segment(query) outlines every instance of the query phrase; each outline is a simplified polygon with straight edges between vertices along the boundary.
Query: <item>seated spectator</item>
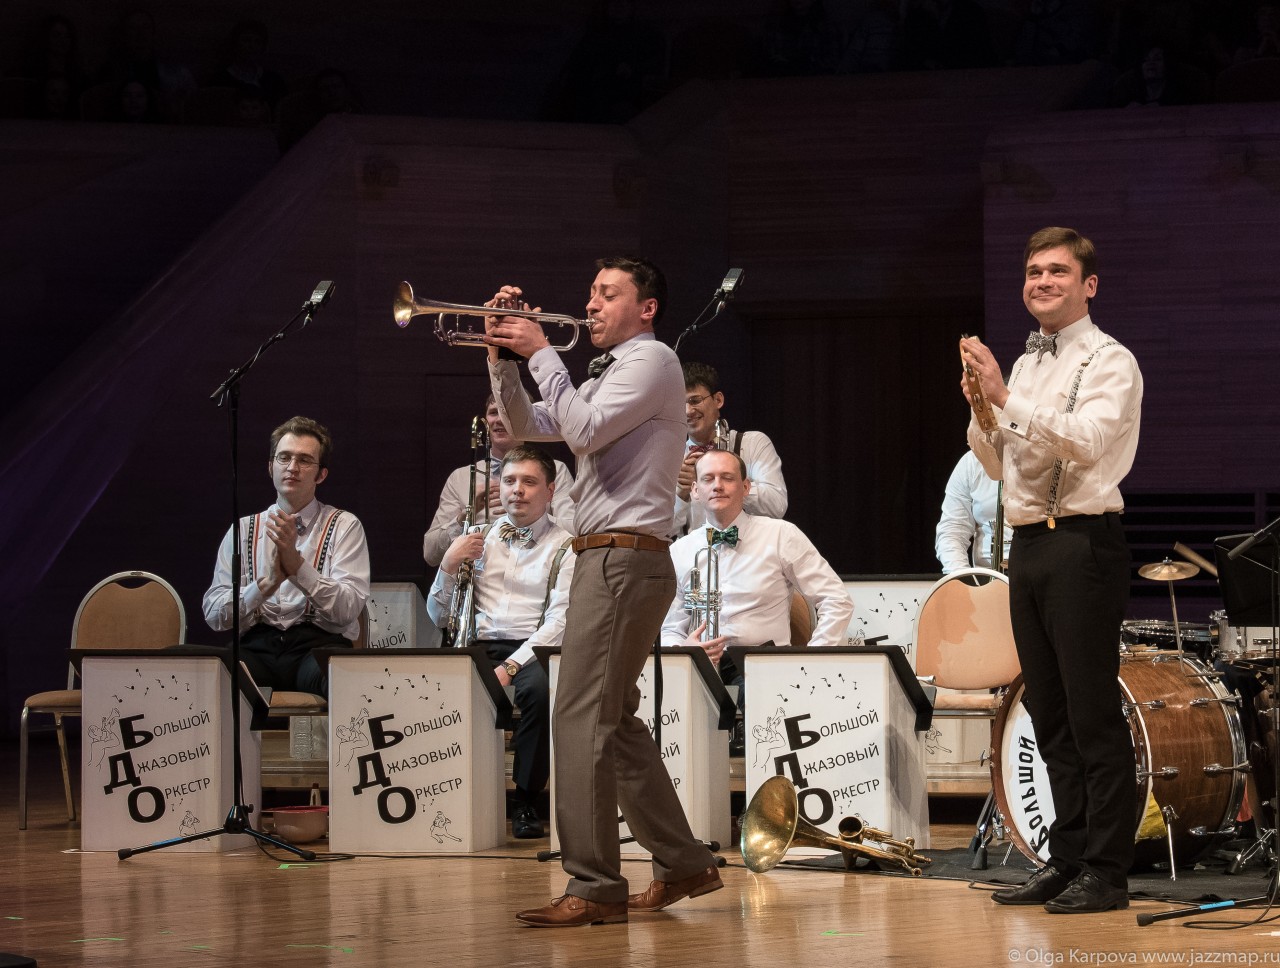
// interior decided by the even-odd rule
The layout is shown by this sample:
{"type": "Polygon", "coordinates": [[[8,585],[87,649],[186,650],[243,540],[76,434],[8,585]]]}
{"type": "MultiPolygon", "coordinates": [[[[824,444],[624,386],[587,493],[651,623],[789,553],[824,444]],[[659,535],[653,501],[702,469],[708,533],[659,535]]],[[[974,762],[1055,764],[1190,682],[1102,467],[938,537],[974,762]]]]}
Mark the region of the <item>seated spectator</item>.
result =
{"type": "Polygon", "coordinates": [[[1164,48],[1152,45],[1145,53],[1140,66],[1121,75],[1113,86],[1112,105],[1122,107],[1153,106],[1169,106],[1199,103],[1207,99],[1208,78],[1196,69],[1168,62],[1164,48]]]}
{"type": "Polygon", "coordinates": [[[264,98],[274,111],[276,106],[287,90],[287,84],[282,76],[264,65],[264,58],[269,42],[269,36],[266,26],[258,20],[244,20],[233,26],[228,42],[228,48],[224,64],[208,81],[211,85],[253,90],[264,98]]]}
{"type": "Polygon", "coordinates": [[[101,73],[100,81],[118,83],[123,87],[127,82],[138,81],[150,92],[157,120],[180,121],[184,99],[195,87],[194,77],[185,65],[160,56],[157,48],[155,19],[149,11],[135,9],[126,13],[119,23],[112,50],[101,73]]]}

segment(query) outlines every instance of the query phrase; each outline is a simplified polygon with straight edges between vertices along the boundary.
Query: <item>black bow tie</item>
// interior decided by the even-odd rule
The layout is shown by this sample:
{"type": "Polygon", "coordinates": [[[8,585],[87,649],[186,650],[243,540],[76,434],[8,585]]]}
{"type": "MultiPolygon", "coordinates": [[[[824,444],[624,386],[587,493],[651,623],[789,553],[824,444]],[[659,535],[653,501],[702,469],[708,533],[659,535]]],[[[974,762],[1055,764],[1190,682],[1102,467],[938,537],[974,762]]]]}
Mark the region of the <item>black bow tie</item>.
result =
{"type": "Polygon", "coordinates": [[[604,371],[615,359],[608,351],[593,359],[589,362],[587,371],[589,378],[598,378],[604,371]]]}
{"type": "Polygon", "coordinates": [[[1038,353],[1037,361],[1041,360],[1046,351],[1056,358],[1056,345],[1057,333],[1046,335],[1034,330],[1029,335],[1026,343],[1025,352],[1029,354],[1034,352],[1038,353]]]}

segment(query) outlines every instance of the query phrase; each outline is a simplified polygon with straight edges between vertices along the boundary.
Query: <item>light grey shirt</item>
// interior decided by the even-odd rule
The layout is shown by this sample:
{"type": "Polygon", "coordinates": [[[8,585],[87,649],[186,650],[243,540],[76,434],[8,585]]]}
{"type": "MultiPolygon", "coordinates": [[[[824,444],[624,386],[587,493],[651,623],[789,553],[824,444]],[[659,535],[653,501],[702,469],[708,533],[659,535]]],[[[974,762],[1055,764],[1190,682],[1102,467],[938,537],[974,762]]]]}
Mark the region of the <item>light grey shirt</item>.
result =
{"type": "Polygon", "coordinates": [[[581,535],[622,528],[665,538],[673,532],[672,486],[682,461],[686,428],[684,417],[684,382],[680,362],[674,351],[646,331],[610,349],[615,361],[599,376],[575,388],[559,353],[547,347],[532,355],[527,363],[543,400],[534,403],[520,381],[517,364],[508,360],[490,364],[491,385],[505,425],[514,438],[530,441],[563,439],[577,457],[577,477],[570,494],[574,503],[574,533],[581,535]]]}

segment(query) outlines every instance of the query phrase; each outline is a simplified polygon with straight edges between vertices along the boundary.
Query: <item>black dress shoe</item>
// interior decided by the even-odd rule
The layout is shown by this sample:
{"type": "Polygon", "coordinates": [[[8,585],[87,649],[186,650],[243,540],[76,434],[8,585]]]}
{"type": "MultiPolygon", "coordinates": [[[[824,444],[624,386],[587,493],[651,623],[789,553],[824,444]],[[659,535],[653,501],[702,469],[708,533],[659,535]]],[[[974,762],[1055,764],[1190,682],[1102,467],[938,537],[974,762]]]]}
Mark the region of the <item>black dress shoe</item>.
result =
{"type": "Polygon", "coordinates": [[[1009,905],[1040,905],[1058,896],[1073,882],[1071,875],[1062,872],[1050,865],[1043,868],[1031,876],[1023,885],[994,892],[991,898],[999,903],[1009,905]]]}
{"type": "Polygon", "coordinates": [[[517,807],[511,822],[513,836],[518,839],[537,839],[545,836],[544,826],[535,809],[531,803],[525,803],[517,807]]]}
{"type": "Polygon", "coordinates": [[[1083,871],[1058,896],[1044,904],[1045,910],[1051,913],[1088,913],[1127,909],[1129,905],[1127,887],[1116,887],[1105,882],[1096,875],[1088,871],[1083,871]]]}

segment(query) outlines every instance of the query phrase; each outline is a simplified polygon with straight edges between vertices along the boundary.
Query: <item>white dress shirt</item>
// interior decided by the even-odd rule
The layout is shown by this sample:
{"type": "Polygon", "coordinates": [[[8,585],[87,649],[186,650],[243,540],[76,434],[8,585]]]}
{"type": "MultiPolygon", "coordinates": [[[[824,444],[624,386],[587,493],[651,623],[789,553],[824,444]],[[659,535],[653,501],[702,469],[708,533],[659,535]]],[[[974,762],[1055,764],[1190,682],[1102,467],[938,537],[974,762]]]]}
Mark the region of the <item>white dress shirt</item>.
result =
{"type": "Polygon", "coordinates": [[[1017,526],[1044,521],[1049,515],[1099,514],[1124,510],[1119,485],[1132,466],[1138,444],[1143,380],[1135,358],[1127,349],[1100,331],[1088,315],[1058,332],[1057,355],[1028,353],[1015,362],[1008,385],[1010,395],[1003,409],[993,408],[998,418],[998,429],[984,434],[972,418],[968,430],[969,444],[990,476],[1005,480],[1004,499],[1007,523],[1017,526]],[[1071,413],[1065,412],[1077,372],[1096,350],[1096,356],[1084,367],[1071,413]],[[1062,460],[1055,502],[1051,508],[1055,462],[1062,460]]]}
{"type": "MultiPolygon", "coordinates": [[[[781,461],[771,440],[763,432],[747,431],[740,434],[741,444],[738,454],[746,465],[748,478],[751,482],[751,489],[744,501],[744,510],[754,515],[781,518],[785,515],[788,505],[787,490],[781,467],[781,461]]],[[[691,499],[685,502],[677,494],[674,505],[676,534],[684,534],[694,528],[703,526],[707,519],[705,508],[701,503],[691,499]]],[[[686,439],[684,457],[698,444],[691,439],[686,439]]],[[[730,450],[739,437],[739,431],[730,431],[730,450]]]]}
{"type": "MultiPolygon", "coordinates": [[[[424,535],[423,548],[424,559],[430,566],[438,566],[449,546],[462,532],[462,517],[467,505],[470,492],[470,465],[464,465],[451,472],[442,490],[438,506],[429,529],[424,535]]],[[[555,495],[547,511],[557,523],[572,534],[573,516],[573,503],[570,493],[574,478],[564,463],[556,459],[555,495]]],[[[491,476],[497,476],[502,462],[490,457],[487,464],[479,462],[475,465],[479,472],[476,488],[487,488],[491,476]]],[[[484,522],[482,517],[476,524],[484,522]]]]}
{"type": "MultiPolygon", "coordinates": [[[[285,630],[304,620],[354,641],[359,635],[359,619],[369,594],[370,567],[366,538],[360,521],[352,514],[314,500],[300,511],[297,527],[299,541],[296,547],[304,560],[295,578],[285,578],[273,594],[265,597],[256,582],[264,572],[269,539],[264,524],[266,516],[276,505],[257,515],[240,519],[243,573],[240,605],[242,629],[261,622],[285,630]],[[336,512],[327,547],[322,549],[329,522],[336,512]]],[[[232,533],[229,527],[220,547],[212,584],[203,597],[203,611],[207,622],[214,631],[226,631],[232,627],[233,598],[231,581],[232,533]]]]}
{"type": "MultiPolygon", "coordinates": [[[[971,565],[990,568],[993,535],[997,513],[998,483],[990,478],[973,451],[967,451],[957,463],[948,480],[942,504],[942,513],[936,529],[935,551],[944,575],[971,565]]],[[[1009,544],[1012,536],[1006,523],[1004,541],[1004,557],[1007,562],[1009,544]]]]}
{"type": "MultiPolygon", "coordinates": [[[[732,523],[738,527],[739,539],[736,546],[718,545],[721,604],[719,623],[720,634],[728,637],[727,645],[754,646],[770,641],[779,646],[790,645],[790,606],[792,594],[798,591],[816,609],[817,619],[809,644],[815,647],[844,645],[854,606],[842,581],[805,535],[791,522],[743,513],[732,523]]],[[[661,636],[663,647],[679,646],[695,627],[684,605],[684,595],[697,552],[707,547],[706,529],[698,529],[672,543],[671,550],[677,578],[677,593],[664,622],[661,636]]]]}
{"type": "Polygon", "coordinates": [[[678,475],[686,432],[684,416],[684,382],[680,361],[671,348],[657,341],[651,332],[643,332],[609,349],[614,360],[599,377],[586,379],[578,388],[573,385],[560,354],[548,347],[533,354],[527,363],[543,400],[534,403],[522,385],[516,362],[500,360],[489,365],[492,387],[504,424],[513,437],[527,441],[563,439],[577,457],[577,478],[570,493],[575,503],[574,530],[579,535],[623,528],[666,539],[672,532],[671,488],[678,475]]]}
{"type": "MultiPolygon", "coordinates": [[[[539,624],[546,598],[548,579],[554,558],[571,535],[545,514],[531,525],[532,533],[527,542],[499,538],[500,524],[509,520],[505,514],[496,519],[486,535],[482,555],[474,563],[476,634],[478,640],[526,639],[524,643],[508,660],[523,666],[534,659],[533,647],[559,645],[562,638],[575,559],[572,550],[565,551],[544,620],[539,624]]],[[[434,623],[442,627],[447,620],[456,577],[439,568],[427,599],[428,614],[434,623]]]]}

